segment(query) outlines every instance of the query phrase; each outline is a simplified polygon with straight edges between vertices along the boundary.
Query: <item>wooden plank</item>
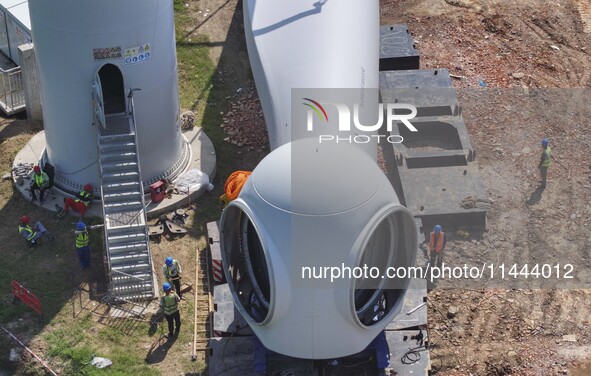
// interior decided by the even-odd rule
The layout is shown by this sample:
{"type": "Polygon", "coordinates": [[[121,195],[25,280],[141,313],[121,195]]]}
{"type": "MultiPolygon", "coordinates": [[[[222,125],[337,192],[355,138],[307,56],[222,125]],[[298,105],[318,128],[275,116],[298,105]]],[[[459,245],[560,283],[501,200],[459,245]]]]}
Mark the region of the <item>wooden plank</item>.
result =
{"type": "MultiPolygon", "coordinates": [[[[192,358],[191,356],[192,361],[196,361],[197,333],[197,319],[198,311],[197,307],[198,295],[199,294],[195,293],[194,298],[194,334],[193,345],[192,358]]],[[[195,284],[197,284],[199,278],[198,274],[199,270],[198,255],[199,257],[199,250],[197,247],[196,256],[196,270],[195,275],[196,279],[195,284]]]]}

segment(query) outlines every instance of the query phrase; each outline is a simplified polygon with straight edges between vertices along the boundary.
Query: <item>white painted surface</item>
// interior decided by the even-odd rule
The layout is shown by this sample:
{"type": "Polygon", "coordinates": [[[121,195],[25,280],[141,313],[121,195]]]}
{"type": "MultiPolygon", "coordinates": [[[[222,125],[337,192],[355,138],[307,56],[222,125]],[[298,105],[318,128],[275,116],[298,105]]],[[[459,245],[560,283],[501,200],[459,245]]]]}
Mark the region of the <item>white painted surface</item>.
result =
{"type": "Polygon", "coordinates": [[[130,88],[141,88],[134,95],[143,181],[149,180],[162,174],[179,159],[181,152],[181,140],[174,26],[173,1],[168,0],[87,1],[69,0],[54,1],[33,0],[29,1],[33,36],[40,75],[44,122],[49,160],[56,168],[58,172],[77,184],[99,184],[96,141],[96,130],[92,124],[91,83],[101,66],[108,63],[116,65],[122,71],[126,96],[130,88]],[[151,57],[142,63],[125,65],[124,50],[150,43],[151,57]],[[120,57],[98,60],[94,58],[93,49],[108,48],[121,48],[120,57]]]}
{"type": "MultiPolygon", "coordinates": [[[[363,350],[401,309],[403,296],[385,317],[374,325],[366,327],[359,322],[353,300],[354,286],[351,280],[343,280],[331,286],[303,284],[298,273],[302,266],[359,266],[365,247],[389,249],[408,265],[414,265],[416,256],[416,231],[411,213],[401,205],[391,185],[376,163],[376,144],[353,145],[319,144],[316,131],[308,133],[305,126],[306,110],[300,103],[306,91],[299,91],[292,97],[293,89],[358,89],[349,91],[335,90],[328,96],[342,98],[344,103],[364,102],[365,110],[370,112],[378,108],[379,10],[377,0],[302,1],[246,0],[244,4],[245,30],[250,61],[264,113],[272,151],[255,169],[236,200],[224,211],[221,221],[221,243],[225,266],[231,265],[226,253],[244,252],[233,247],[240,242],[233,240],[237,208],[249,218],[259,235],[269,271],[270,287],[269,309],[264,319],[251,319],[249,309],[241,305],[236,289],[232,290],[237,307],[265,346],[275,352],[306,359],[328,359],[350,355],[363,350]],[[397,217],[404,228],[398,236],[400,242],[395,248],[393,237],[380,236],[372,242],[368,240],[382,221],[390,215],[397,217]],[[368,94],[359,89],[374,90],[368,94]]],[[[333,105],[327,104],[331,111],[324,127],[336,127],[338,120],[333,105]]],[[[225,267],[226,278],[230,280],[238,268],[230,271],[225,267]]],[[[342,135],[356,134],[353,130],[342,135]]]]}

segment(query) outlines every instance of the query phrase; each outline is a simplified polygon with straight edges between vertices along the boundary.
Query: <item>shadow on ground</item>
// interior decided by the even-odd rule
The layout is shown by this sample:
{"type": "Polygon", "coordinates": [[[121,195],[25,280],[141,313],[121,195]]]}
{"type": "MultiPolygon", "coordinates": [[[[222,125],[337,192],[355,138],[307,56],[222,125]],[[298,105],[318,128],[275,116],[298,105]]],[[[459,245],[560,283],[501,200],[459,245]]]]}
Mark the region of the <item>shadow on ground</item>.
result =
{"type": "Polygon", "coordinates": [[[531,193],[530,197],[527,199],[526,203],[529,205],[534,205],[540,202],[543,193],[545,189],[545,187],[539,186],[535,191],[531,193]]]}

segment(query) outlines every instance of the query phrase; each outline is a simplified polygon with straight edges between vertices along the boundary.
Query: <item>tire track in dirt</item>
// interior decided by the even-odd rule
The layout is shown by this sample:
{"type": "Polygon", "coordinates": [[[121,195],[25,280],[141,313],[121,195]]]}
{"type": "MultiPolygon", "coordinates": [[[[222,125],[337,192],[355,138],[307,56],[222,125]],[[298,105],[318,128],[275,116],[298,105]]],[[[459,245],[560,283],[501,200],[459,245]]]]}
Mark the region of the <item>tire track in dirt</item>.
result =
{"type": "Polygon", "coordinates": [[[544,79],[550,81],[557,87],[582,87],[586,85],[589,79],[589,71],[588,67],[589,60],[589,56],[584,47],[573,46],[560,27],[557,28],[552,21],[546,18],[541,18],[533,15],[530,17],[517,19],[525,28],[535,35],[540,45],[545,48],[553,48],[552,45],[556,45],[560,49],[546,52],[547,59],[538,63],[540,67],[553,72],[553,74],[546,74],[544,79]],[[555,62],[567,65],[559,70],[557,70],[556,65],[550,63],[557,57],[562,60],[555,62]],[[557,71],[559,76],[555,77],[557,71]],[[559,54],[561,56],[553,56],[559,54]]]}

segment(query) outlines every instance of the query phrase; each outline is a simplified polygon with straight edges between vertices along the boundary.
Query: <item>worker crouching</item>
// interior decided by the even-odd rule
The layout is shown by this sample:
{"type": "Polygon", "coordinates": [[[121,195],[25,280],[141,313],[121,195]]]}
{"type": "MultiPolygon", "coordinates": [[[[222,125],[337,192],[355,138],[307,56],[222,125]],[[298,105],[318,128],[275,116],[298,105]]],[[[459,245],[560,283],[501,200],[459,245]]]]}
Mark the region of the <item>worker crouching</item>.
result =
{"type": "Polygon", "coordinates": [[[64,198],[64,208],[62,212],[60,212],[59,216],[62,217],[68,213],[70,208],[82,216],[84,215],[88,207],[93,199],[93,186],[90,184],[86,184],[83,188],[83,190],[76,194],[76,198],[64,198]]]}

